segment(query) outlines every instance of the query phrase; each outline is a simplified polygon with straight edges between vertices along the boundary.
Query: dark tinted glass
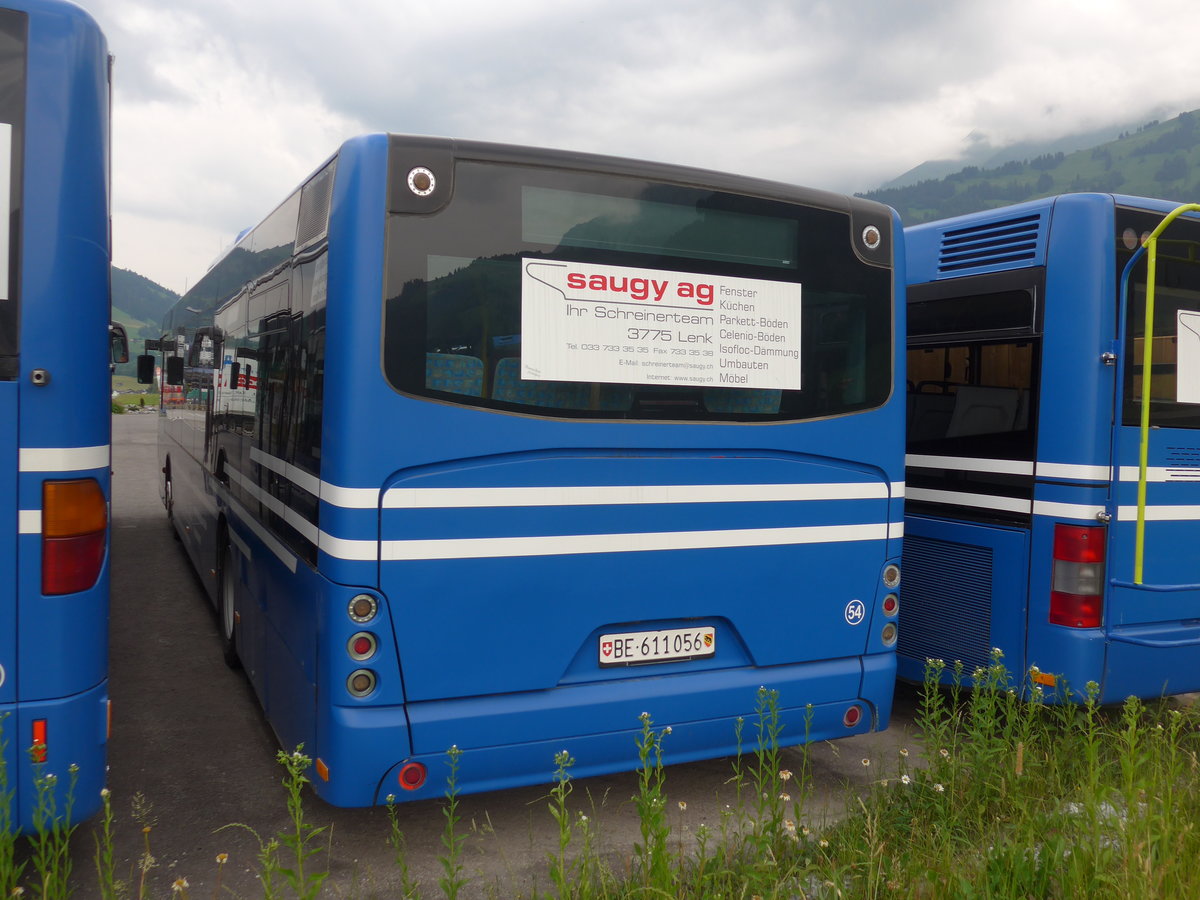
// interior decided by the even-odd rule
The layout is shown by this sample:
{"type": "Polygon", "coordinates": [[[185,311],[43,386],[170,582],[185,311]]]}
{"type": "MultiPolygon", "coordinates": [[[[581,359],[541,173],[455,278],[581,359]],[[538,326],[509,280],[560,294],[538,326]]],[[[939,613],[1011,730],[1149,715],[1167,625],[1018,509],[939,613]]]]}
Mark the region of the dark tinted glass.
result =
{"type": "MultiPolygon", "coordinates": [[[[440,400],[510,411],[569,417],[764,421],[836,415],[880,406],[890,394],[892,358],[891,269],[865,265],[852,251],[848,215],[769,200],[599,174],[461,161],[456,168],[453,201],[435,215],[392,215],[388,223],[384,355],[385,373],[396,390],[440,400]],[[607,306],[604,318],[621,320],[611,346],[598,341],[593,352],[607,360],[609,375],[626,363],[640,374],[609,380],[548,380],[532,377],[521,356],[539,339],[523,316],[530,272],[557,268],[586,284],[579,272],[616,280],[635,302],[607,306]],[[797,356],[797,389],[682,384],[693,372],[716,371],[722,344],[755,344],[754,353],[797,356]],[[776,319],[734,291],[776,287],[801,309],[794,338],[756,342],[743,336],[770,332],[776,319]],[[687,281],[718,286],[711,296],[690,297],[691,308],[668,303],[661,285],[683,290],[687,281]],[[711,344],[692,334],[701,325],[714,329],[711,344]],[[655,372],[673,383],[654,385],[655,372]]],[[[754,362],[724,374],[727,379],[755,376],[754,362]]],[[[585,316],[601,318],[597,309],[587,306],[585,316]]]]}
{"type": "Polygon", "coordinates": [[[1014,330],[1031,330],[1034,326],[1034,302],[1032,293],[1023,289],[972,296],[968,300],[958,297],[910,301],[908,305],[908,325],[910,337],[941,335],[961,335],[967,333],[985,333],[1014,330]]]}
{"type": "Polygon", "coordinates": [[[0,271],[0,378],[12,378],[18,375],[20,274],[19,270],[20,248],[26,74],[27,17],[25,13],[0,8],[0,123],[9,126],[6,130],[11,147],[9,170],[0,174],[8,183],[8,208],[0,211],[7,219],[7,227],[0,232],[7,236],[7,268],[0,271]]]}

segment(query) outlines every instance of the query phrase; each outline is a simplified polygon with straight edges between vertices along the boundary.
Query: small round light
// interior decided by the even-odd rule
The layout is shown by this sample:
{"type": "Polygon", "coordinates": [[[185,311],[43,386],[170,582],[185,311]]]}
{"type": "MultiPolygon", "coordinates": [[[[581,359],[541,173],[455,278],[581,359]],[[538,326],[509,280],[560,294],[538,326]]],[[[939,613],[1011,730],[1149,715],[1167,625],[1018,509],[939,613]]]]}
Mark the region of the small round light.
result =
{"type": "Polygon", "coordinates": [[[360,669],[353,672],[347,680],[347,689],[354,696],[359,697],[363,697],[371,693],[375,688],[377,679],[375,673],[366,669],[360,669]]]}
{"type": "Polygon", "coordinates": [[[365,594],[358,594],[350,602],[348,610],[349,617],[354,621],[361,624],[371,621],[376,615],[378,611],[378,601],[372,596],[365,594]]]}
{"type": "Polygon", "coordinates": [[[1133,251],[1138,246],[1139,242],[1137,232],[1132,228],[1126,227],[1122,233],[1122,243],[1125,249],[1133,251]]]}
{"type": "Polygon", "coordinates": [[[418,762],[411,762],[404,765],[399,772],[398,781],[401,788],[411,791],[419,789],[425,782],[427,773],[424,765],[418,762]]]}
{"type": "Polygon", "coordinates": [[[889,647],[894,645],[897,640],[898,631],[895,622],[889,622],[884,625],[881,634],[881,638],[884,645],[889,647]]]}
{"type": "Polygon", "coordinates": [[[862,240],[865,246],[871,250],[875,250],[879,248],[882,242],[882,234],[879,228],[874,225],[867,225],[862,232],[862,240]]]}
{"type": "Polygon", "coordinates": [[[862,708],[857,705],[852,705],[846,711],[843,717],[843,723],[846,728],[853,728],[862,720],[862,708]]]}
{"type": "Polygon", "coordinates": [[[412,193],[422,197],[430,195],[436,187],[436,180],[434,175],[428,168],[418,166],[409,171],[407,178],[407,183],[412,193]]]}
{"type": "Polygon", "coordinates": [[[901,575],[900,568],[894,564],[888,564],[883,571],[883,583],[890,589],[896,588],[900,584],[901,575]]]}
{"type": "Polygon", "coordinates": [[[359,632],[351,637],[347,645],[347,651],[352,658],[358,661],[363,661],[374,655],[377,649],[377,640],[375,636],[367,632],[359,632]]]}
{"type": "Polygon", "coordinates": [[[898,597],[894,594],[889,594],[885,596],[882,606],[884,613],[889,616],[895,616],[898,610],[898,597]]]}

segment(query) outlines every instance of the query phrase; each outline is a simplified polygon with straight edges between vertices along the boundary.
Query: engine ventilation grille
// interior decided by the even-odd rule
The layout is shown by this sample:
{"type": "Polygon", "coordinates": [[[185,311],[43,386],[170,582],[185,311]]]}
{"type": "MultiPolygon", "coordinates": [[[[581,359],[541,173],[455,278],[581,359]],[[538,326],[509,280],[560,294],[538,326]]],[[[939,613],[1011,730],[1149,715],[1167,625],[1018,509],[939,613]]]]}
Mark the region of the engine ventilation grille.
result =
{"type": "Polygon", "coordinates": [[[943,659],[949,667],[957,660],[962,662],[966,673],[990,665],[993,554],[991,548],[944,541],[920,536],[906,535],[904,539],[902,565],[904,576],[898,654],[922,661],[932,658],[943,659]]]}
{"type": "Polygon", "coordinates": [[[943,274],[961,274],[970,270],[1023,267],[1032,263],[1039,255],[1043,217],[1041,212],[1010,219],[948,230],[943,232],[937,270],[943,274]]]}

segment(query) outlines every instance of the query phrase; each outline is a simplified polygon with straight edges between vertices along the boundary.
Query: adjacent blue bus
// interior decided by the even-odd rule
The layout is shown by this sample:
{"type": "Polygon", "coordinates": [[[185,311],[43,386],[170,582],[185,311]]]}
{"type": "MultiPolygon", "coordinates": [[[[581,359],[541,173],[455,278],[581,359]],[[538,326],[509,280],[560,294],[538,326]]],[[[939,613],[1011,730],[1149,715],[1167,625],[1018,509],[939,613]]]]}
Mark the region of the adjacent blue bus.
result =
{"type": "Polygon", "coordinates": [[[902,360],[900,229],[891,209],[867,201],[712,172],[595,156],[439,139],[376,135],[353,139],[210,268],[167,316],[163,333],[162,494],[170,517],[215,606],[227,660],[242,664],[281,743],[313,755],[316,793],[338,806],[437,796],[444,792],[445,752],[460,750],[459,789],[476,792],[550,780],[557,751],[570,751],[579,776],[636,768],[641,713],[671,730],[664,753],[668,763],[735,753],[737,718],[753,716],[760,686],[777,692],[783,744],[851,735],[887,726],[893,692],[903,483],[902,406],[895,390],[902,360]]]}
{"type": "Polygon", "coordinates": [[[73,817],[84,817],[99,807],[108,730],[107,660],[110,463],[109,130],[109,60],[105,39],[95,22],[77,7],[59,0],[17,0],[0,7],[0,286],[0,548],[0,737],[7,804],[0,802],[0,825],[24,831],[34,828],[35,762],[59,780],[58,813],[65,812],[69,766],[78,765],[73,817]]]}
{"type": "Polygon", "coordinates": [[[1152,697],[1200,689],[1200,405],[1200,220],[1193,213],[1174,219],[1158,240],[1157,270],[1151,282],[1141,246],[1174,205],[1135,197],[1078,193],[908,228],[908,420],[904,622],[898,650],[901,675],[919,680],[928,658],[963,661],[968,672],[987,663],[995,647],[1019,682],[1032,667],[1034,681],[1060,697],[1063,685],[1079,699],[1093,681],[1100,702],[1117,702],[1130,695],[1152,697]],[[1157,287],[1157,302],[1147,323],[1147,284],[1157,287]],[[1147,452],[1144,470],[1138,461],[1144,439],[1147,452]]]}

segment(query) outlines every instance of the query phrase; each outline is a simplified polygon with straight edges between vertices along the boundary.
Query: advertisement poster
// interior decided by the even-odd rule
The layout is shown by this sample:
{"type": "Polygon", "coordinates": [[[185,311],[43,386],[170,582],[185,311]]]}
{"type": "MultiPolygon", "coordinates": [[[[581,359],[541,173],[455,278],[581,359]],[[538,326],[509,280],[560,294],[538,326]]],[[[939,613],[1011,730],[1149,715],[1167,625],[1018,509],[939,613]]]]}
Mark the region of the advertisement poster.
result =
{"type": "Polygon", "coordinates": [[[801,285],[794,283],[528,258],[522,266],[522,378],[532,380],[796,390],[801,388],[801,285]]]}
{"type": "Polygon", "coordinates": [[[1177,402],[1186,403],[1200,403],[1200,312],[1182,309],[1177,312],[1177,402]]]}

